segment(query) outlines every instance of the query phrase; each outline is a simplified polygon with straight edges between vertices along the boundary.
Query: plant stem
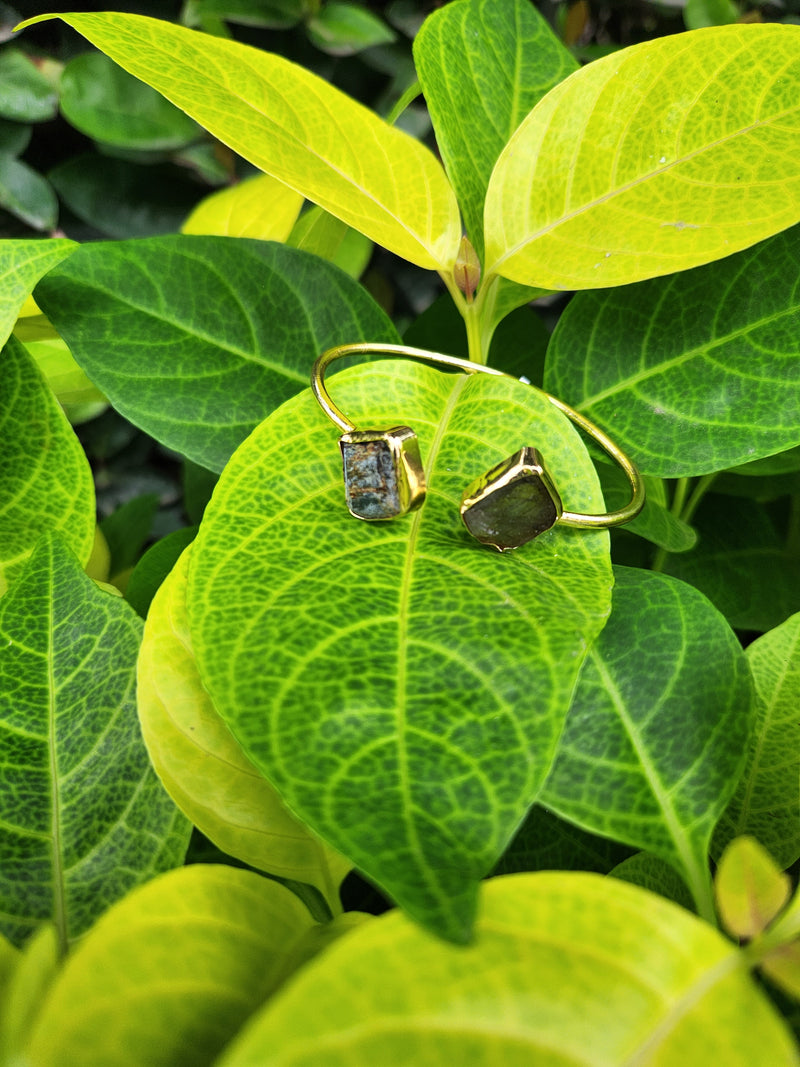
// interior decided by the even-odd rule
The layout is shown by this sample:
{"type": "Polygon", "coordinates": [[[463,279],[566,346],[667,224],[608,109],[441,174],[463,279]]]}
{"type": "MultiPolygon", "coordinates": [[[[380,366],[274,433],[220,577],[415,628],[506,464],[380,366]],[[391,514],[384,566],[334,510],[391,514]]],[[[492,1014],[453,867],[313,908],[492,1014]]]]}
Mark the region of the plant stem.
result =
{"type": "MultiPolygon", "coordinates": [[[[686,524],[690,523],[699,504],[716,477],[716,472],[700,477],[689,494],[690,478],[681,478],[676,481],[670,512],[686,524]]],[[[662,572],[669,552],[664,547],[659,547],[654,556],[651,568],[654,572],[662,572]]]]}

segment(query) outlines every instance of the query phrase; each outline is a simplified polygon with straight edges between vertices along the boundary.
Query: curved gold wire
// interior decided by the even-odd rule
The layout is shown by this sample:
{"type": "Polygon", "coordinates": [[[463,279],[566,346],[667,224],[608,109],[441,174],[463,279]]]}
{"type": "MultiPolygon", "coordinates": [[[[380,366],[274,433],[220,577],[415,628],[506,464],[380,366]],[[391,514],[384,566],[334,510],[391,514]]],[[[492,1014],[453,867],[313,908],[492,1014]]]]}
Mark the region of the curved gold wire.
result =
{"type": "MultiPolygon", "coordinates": [[[[314,363],[311,374],[311,388],[318,403],[330,420],[345,433],[356,431],[356,426],[333,402],[324,383],[324,375],[331,363],[340,358],[356,354],[382,354],[418,359],[464,371],[469,374],[480,373],[519,380],[496,368],[444,354],[417,348],[390,344],[361,342],[336,346],[325,351],[314,363]]],[[[631,487],[631,500],[622,508],[604,514],[587,514],[564,511],[557,520],[561,525],[579,528],[606,528],[621,525],[634,519],[642,510],[645,500],[645,489],[640,473],[632,462],[604,432],[587,418],[550,394],[542,394],[571,421],[591,437],[624,472],[631,487]]]]}

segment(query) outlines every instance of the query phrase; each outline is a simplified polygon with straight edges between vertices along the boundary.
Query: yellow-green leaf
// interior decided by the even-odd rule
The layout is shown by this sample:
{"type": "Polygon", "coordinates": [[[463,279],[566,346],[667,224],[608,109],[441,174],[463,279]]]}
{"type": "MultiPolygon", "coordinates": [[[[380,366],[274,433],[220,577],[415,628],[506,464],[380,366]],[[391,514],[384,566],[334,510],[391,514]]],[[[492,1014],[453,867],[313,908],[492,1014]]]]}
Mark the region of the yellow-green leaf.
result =
{"type": "Polygon", "coordinates": [[[69,14],[58,16],[132,74],[151,85],[243,157],[400,256],[426,268],[449,270],[454,262],[461,233],[457,202],[441,166],[430,150],[314,74],[277,55],[260,51],[232,40],[212,36],[144,16],[118,13],[69,14]]]}
{"type": "Polygon", "coordinates": [[[303,196],[266,173],[213,193],[201,201],[181,226],[182,233],[254,238],[265,240],[286,241],[298,217],[303,201],[303,196]]]}
{"type": "Polygon", "coordinates": [[[464,949],[433,939],[396,912],[362,925],[311,962],[260,1011],[218,1062],[221,1067],[431,1067],[449,1064],[492,1067],[694,1067],[715,1063],[727,1067],[795,1067],[800,1061],[789,1029],[748,975],[745,955],[715,930],[681,908],[633,885],[587,873],[540,872],[494,878],[483,885],[481,914],[474,944],[464,949]]]}
{"type": "Polygon", "coordinates": [[[216,865],[196,864],[168,872],[132,892],[106,912],[68,958],[42,1006],[22,1055],[14,1062],[44,1067],[62,1067],[66,1064],[95,1067],[202,1067],[214,1062],[216,1054],[291,971],[313,953],[315,943],[307,937],[316,926],[300,899],[280,884],[247,871],[216,865]]]}
{"type": "Polygon", "coordinates": [[[31,936],[23,951],[18,954],[18,962],[10,978],[0,1013],[0,1063],[5,1064],[18,1062],[19,1053],[27,1038],[48,989],[58,971],[59,957],[56,929],[52,924],[44,924],[31,936]]]}
{"type": "Polygon", "coordinates": [[[761,965],[762,969],[772,981],[793,998],[800,1000],[800,942],[795,942],[790,944],[777,947],[763,960],[761,965]]]}
{"type": "Polygon", "coordinates": [[[791,880],[780,869],[769,854],[754,838],[745,836],[734,839],[727,847],[720,860],[715,881],[715,887],[718,909],[725,927],[737,937],[750,939],[761,933],[787,903],[791,890],[791,880]]]}
{"type": "Polygon", "coordinates": [[[200,830],[225,852],[269,873],[313,885],[320,890],[334,913],[340,910],[338,887],[352,865],[323,844],[289,813],[275,790],[246,757],[217,712],[200,679],[193,653],[186,615],[186,578],[191,548],[186,549],[158,592],[148,614],[138,666],[137,700],[142,731],[153,765],[171,797],[200,830]]]}
{"type": "Polygon", "coordinates": [[[496,164],[487,193],[485,216],[487,269],[521,283],[556,289],[598,288],[617,285],[689,268],[729,255],[798,222],[800,212],[800,26],[765,24],[715,27],[665,37],[616,52],[579,70],[545,96],[518,128],[496,164]]]}

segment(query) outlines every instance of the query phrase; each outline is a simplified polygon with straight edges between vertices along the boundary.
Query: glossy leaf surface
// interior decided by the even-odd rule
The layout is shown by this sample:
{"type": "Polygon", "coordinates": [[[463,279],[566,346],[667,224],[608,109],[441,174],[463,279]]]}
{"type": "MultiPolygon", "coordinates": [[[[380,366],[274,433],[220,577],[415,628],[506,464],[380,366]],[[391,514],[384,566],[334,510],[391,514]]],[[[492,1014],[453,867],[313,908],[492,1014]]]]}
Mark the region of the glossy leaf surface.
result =
{"type": "Polygon", "coordinates": [[[494,865],[538,790],[551,758],[581,658],[606,617],[611,579],[606,534],[556,528],[515,553],[502,556],[472,541],[460,521],[459,502],[465,484],[531,439],[539,442],[562,494],[574,507],[595,510],[601,503],[594,469],[573,429],[541,394],[511,379],[448,375],[396,359],[337,374],[333,396],[353,418],[388,427],[404,419],[419,433],[429,488],[426,503],[408,519],[379,524],[354,521],[344,506],[337,434],[308,392],[290,401],[258,428],[227,466],[195,541],[187,595],[193,647],[203,682],[245,752],[278,789],[290,809],[426,925],[455,941],[469,937],[478,880],[494,865]]]}
{"type": "Polygon", "coordinates": [[[393,43],[396,35],[385,22],[366,8],[354,3],[343,3],[332,0],[321,7],[307,22],[307,34],[314,45],[331,55],[342,56],[352,55],[366,48],[393,43]]]}
{"type": "Polygon", "coordinates": [[[548,350],[545,387],[608,429],[645,472],[664,477],[681,477],[709,473],[783,451],[800,443],[800,407],[796,402],[800,381],[800,295],[796,282],[800,267],[800,226],[722,262],[669,278],[608,291],[578,294],[562,316],[548,350]]]}
{"type": "Polygon", "coordinates": [[[212,470],[220,471],[236,447],[268,412],[308,384],[312,362],[327,346],[360,340],[397,341],[391,322],[362,288],[336,268],[315,257],[278,244],[243,239],[174,235],[145,241],[83,245],[63,270],[51,272],[37,288],[37,300],[66,340],[77,361],[122,414],[158,440],[212,470]]]}
{"type": "Polygon", "coordinates": [[[35,229],[42,231],[54,229],[58,216],[58,203],[54,192],[48,181],[25,163],[5,153],[0,153],[0,206],[35,229]]]}
{"type": "Polygon", "coordinates": [[[243,753],[218,714],[198,675],[186,615],[186,578],[190,551],[186,550],[156,595],[147,618],[138,669],[138,707],[143,733],[153,765],[175,801],[198,828],[223,851],[260,870],[315,886],[323,895],[334,914],[340,910],[338,887],[351,865],[322,844],[288,812],[276,792],[243,753]]]}
{"type": "Polygon", "coordinates": [[[440,164],[429,150],[312,73],[276,55],[262,52],[231,40],[197,33],[179,26],[137,15],[117,13],[59,15],[60,17],[128,71],[156,89],[246,159],[402,257],[423,267],[449,270],[454,263],[461,234],[457,203],[440,164]]]}
{"type": "Polygon", "coordinates": [[[124,601],[98,588],[56,536],[43,537],[19,580],[0,602],[0,720],[5,758],[0,781],[0,907],[4,934],[19,944],[42,920],[54,921],[61,950],[83,933],[109,905],[138,883],[183,860],[189,828],[157,781],[140,736],[134,705],[135,665],[142,623],[124,601]]]}
{"type": "Polygon", "coordinates": [[[161,94],[126,72],[101,52],[89,51],[75,57],[66,64],[61,78],[59,103],[62,113],[72,125],[86,135],[98,141],[126,148],[142,150],[172,150],[198,138],[201,132],[197,125],[184,113],[166,100],[161,94]]]}
{"type": "Polygon", "coordinates": [[[558,753],[542,797],[543,803],[591,832],[604,834],[667,859],[681,872],[700,906],[709,907],[707,854],[711,833],[738,780],[751,727],[752,685],[742,648],[720,614],[695,589],[656,573],[617,567],[611,618],[589,654],[577,686],[558,753]]]}
{"type": "Polygon", "coordinates": [[[485,217],[487,269],[521,283],[555,289],[605,288],[682,270],[728,256],[800,221],[800,164],[796,153],[800,78],[800,27],[774,24],[725,26],[666,36],[613,53],[584,67],[548,93],[513,135],[494,169],[487,194],[485,217]]]}
{"type": "Polygon", "coordinates": [[[714,1062],[734,1067],[797,1065],[798,1056],[789,1030],[750,978],[738,949],[713,929],[680,908],[634,886],[588,874],[545,872],[495,878],[484,885],[475,945],[464,950],[433,940],[396,912],[364,925],[315,960],[253,1020],[252,1024],[222,1057],[219,1067],[317,1067],[361,1067],[450,1063],[550,1067],[615,1067],[622,1064],[656,1064],[665,1067],[714,1062]]]}
{"type": "Polygon", "coordinates": [[[88,562],[94,538],[95,518],[95,497],[91,470],[87,458],[57,401],[22,344],[12,337],[3,349],[0,361],[0,594],[14,581],[42,533],[49,530],[58,530],[82,563],[88,562]]]}
{"type": "Polygon", "coordinates": [[[58,95],[55,87],[40,71],[32,60],[17,48],[5,47],[0,52],[0,117],[20,122],[38,122],[53,118],[57,110],[58,95]]]}
{"type": "Polygon", "coordinates": [[[715,891],[719,913],[726,929],[736,937],[749,939],[761,934],[784,907],[791,896],[792,884],[788,875],[782,872],[768,852],[753,837],[745,836],[731,842],[720,859],[715,876],[715,891]]]}
{"type": "Polygon", "coordinates": [[[298,217],[304,197],[267,175],[261,175],[213,193],[202,201],[192,212],[181,227],[183,233],[255,238],[262,240],[286,241],[298,217]]]}
{"type": "Polygon", "coordinates": [[[790,867],[800,856],[800,725],[797,714],[800,697],[800,615],[795,615],[749,645],[746,654],[754,678],[756,693],[756,725],[747,753],[745,771],[734,795],[720,822],[715,838],[717,847],[742,834],[752,835],[765,847],[783,869],[790,867]]]}
{"type": "Polygon", "coordinates": [[[414,41],[414,58],[436,134],[437,142],[464,216],[467,232],[481,260],[483,256],[483,205],[492,169],[511,135],[542,96],[579,66],[570,53],[556,38],[545,19],[526,0],[461,0],[444,5],[427,18],[414,41]]]}
{"type": "Polygon", "coordinates": [[[45,1001],[25,1051],[28,1062],[47,1067],[73,1062],[92,1067],[175,1067],[180,1064],[203,1067],[214,1062],[218,1052],[291,970],[298,942],[316,926],[300,901],[285,887],[247,871],[212,865],[193,865],[170,872],[128,895],[101,919],[69,958],[45,1001]]]}

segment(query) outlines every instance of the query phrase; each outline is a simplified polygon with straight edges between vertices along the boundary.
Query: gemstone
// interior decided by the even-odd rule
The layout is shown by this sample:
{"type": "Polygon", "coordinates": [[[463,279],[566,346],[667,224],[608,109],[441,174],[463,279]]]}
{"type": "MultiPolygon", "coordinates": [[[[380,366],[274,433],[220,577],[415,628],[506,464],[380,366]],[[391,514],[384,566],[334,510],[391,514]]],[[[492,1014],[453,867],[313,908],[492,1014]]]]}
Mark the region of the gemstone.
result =
{"type": "Polygon", "coordinates": [[[561,501],[544,464],[541,454],[535,449],[527,447],[521,449],[473,482],[463,494],[461,509],[462,518],[468,530],[479,542],[492,545],[502,551],[520,547],[555,525],[562,513],[561,501]]]}
{"type": "Polygon", "coordinates": [[[342,454],[346,504],[351,514],[360,519],[371,521],[396,518],[419,506],[425,497],[424,476],[417,437],[409,427],[401,426],[384,431],[374,430],[352,431],[343,435],[339,442],[342,454]]]}

